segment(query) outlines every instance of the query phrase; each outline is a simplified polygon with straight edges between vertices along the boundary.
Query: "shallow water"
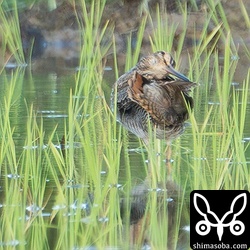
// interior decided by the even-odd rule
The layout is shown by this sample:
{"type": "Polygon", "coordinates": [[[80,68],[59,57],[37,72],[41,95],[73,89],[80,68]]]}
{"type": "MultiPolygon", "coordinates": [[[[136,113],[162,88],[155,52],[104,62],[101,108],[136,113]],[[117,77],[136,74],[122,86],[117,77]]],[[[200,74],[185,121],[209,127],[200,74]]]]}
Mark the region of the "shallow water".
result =
{"type": "MultiPolygon", "coordinates": [[[[23,68],[14,94],[15,104],[12,108],[9,116],[11,123],[15,128],[13,136],[18,156],[24,150],[36,150],[40,145],[29,146],[25,144],[27,120],[28,116],[26,104],[29,108],[33,104],[33,109],[38,119],[42,116],[45,135],[43,149],[46,150],[47,146],[46,142],[49,136],[55,127],[58,138],[62,137],[64,133],[64,126],[67,119],[68,101],[70,90],[75,88],[75,79],[74,75],[79,68],[77,54],[72,49],[72,44],[62,48],[62,44],[48,44],[47,51],[54,51],[53,57],[49,56],[49,52],[44,53],[42,58],[37,58],[33,60],[31,64],[23,68]]],[[[146,172],[144,168],[144,161],[142,154],[145,150],[134,135],[127,133],[128,148],[122,149],[128,154],[131,166],[132,185],[140,184],[146,178],[146,172]]],[[[234,77],[231,88],[241,95],[242,89],[242,81],[246,78],[249,67],[249,58],[242,49],[238,51],[240,59],[234,77]]],[[[185,159],[187,155],[200,162],[205,161],[214,154],[207,152],[205,157],[195,158],[190,151],[189,145],[192,141],[191,127],[187,127],[185,132],[177,142],[173,142],[173,150],[177,147],[181,145],[180,152],[185,159]]],[[[35,204],[26,204],[27,217],[40,211],[43,217],[49,217],[53,211],[66,209],[64,204],[55,204],[55,198],[51,196],[45,208],[39,207],[35,204]]],[[[104,73],[103,89],[108,102],[112,85],[115,81],[114,65],[111,57],[107,61],[104,73]]],[[[219,106],[220,102],[216,99],[213,91],[217,91],[215,87],[206,100],[205,97],[199,108],[194,110],[194,115],[197,121],[203,122],[206,110],[204,106],[219,106]]],[[[8,88],[8,82],[5,78],[10,79],[12,72],[18,70],[14,65],[8,64],[6,71],[0,75],[0,99],[3,100],[8,88]]],[[[249,89],[245,128],[242,143],[247,146],[250,141],[250,89],[249,89]]],[[[126,181],[126,169],[124,161],[121,162],[118,184],[111,184],[114,188],[121,189],[126,181]]],[[[89,207],[88,202],[78,203],[76,199],[69,207],[67,217],[77,209],[82,209],[87,215],[89,207]]],[[[7,168],[1,175],[0,184],[7,177],[11,180],[21,178],[18,174],[14,173],[11,166],[6,166],[7,168]]],[[[67,189],[87,188],[80,185],[72,180],[68,180],[67,189]]],[[[0,242],[1,247],[9,245],[14,246],[22,243],[14,241],[12,242],[0,242]]],[[[183,161],[181,170],[180,168],[181,179],[185,180],[186,170],[183,161]]],[[[205,96],[206,89],[204,83],[200,83],[199,90],[200,94],[205,96]]],[[[250,148],[248,148],[245,153],[247,164],[250,165],[250,148]]],[[[164,189],[154,187],[146,191],[150,192],[164,192],[164,189]]],[[[5,206],[1,203],[4,199],[1,195],[4,186],[0,185],[0,206],[5,206]]],[[[104,223],[109,219],[105,217],[98,218],[100,223],[104,223]]],[[[218,162],[228,161],[228,158],[218,158],[214,160],[218,162]]],[[[61,146],[56,140],[53,145],[59,150],[61,146]]],[[[74,148],[82,147],[80,143],[76,141],[74,144],[74,148]]],[[[105,178],[106,174],[105,167],[100,174],[105,178]]],[[[82,218],[84,223],[89,223],[88,218],[82,218]]],[[[48,189],[54,187],[54,183],[48,184],[48,189]]],[[[123,65],[120,68],[121,75],[124,72],[123,65]]],[[[182,64],[185,64],[185,51],[183,57],[182,64]]],[[[221,65],[223,65],[223,56],[221,56],[221,65]]],[[[246,45],[250,47],[250,43],[246,41],[246,45]]],[[[84,101],[84,96],[74,98],[82,98],[84,101]]]]}
{"type": "MultiPolygon", "coordinates": [[[[53,130],[57,125],[56,133],[60,139],[64,133],[64,125],[67,118],[68,100],[70,89],[74,88],[74,75],[76,68],[68,68],[64,70],[62,74],[56,73],[61,71],[60,67],[57,72],[47,70],[36,72],[35,70],[30,73],[28,69],[24,69],[25,71],[24,77],[19,82],[20,85],[15,96],[17,104],[10,113],[10,120],[13,122],[15,129],[13,136],[16,146],[16,150],[22,152],[22,150],[36,150],[39,145],[30,147],[25,144],[26,132],[26,122],[28,115],[27,113],[26,102],[28,107],[32,104],[38,120],[42,116],[46,143],[46,138],[53,130]]],[[[124,149],[129,156],[131,167],[132,184],[136,185],[142,182],[146,176],[142,154],[145,150],[141,145],[136,137],[129,133],[128,136],[128,148],[124,149]]],[[[45,208],[38,207],[34,204],[26,204],[27,216],[26,221],[31,216],[38,212],[42,211],[41,216],[50,218],[52,211],[65,210],[65,204],[56,204],[52,195],[45,208]]],[[[191,137],[191,127],[187,127],[186,131],[181,137],[181,153],[185,156],[190,153],[189,148],[191,137]]],[[[201,110],[194,110],[197,121],[202,121],[205,112],[202,106],[209,105],[220,105],[219,101],[213,99],[213,92],[210,97],[201,104],[201,110]]],[[[106,91],[107,98],[109,98],[111,86],[115,79],[112,72],[113,64],[107,65],[109,70],[105,72],[104,82],[106,91]]],[[[247,106],[246,121],[244,135],[241,142],[247,145],[250,140],[250,102],[247,106]]],[[[86,212],[89,208],[87,203],[78,204],[77,200],[72,203],[68,209],[68,217],[78,208],[86,212]]],[[[116,187],[121,189],[126,180],[126,169],[121,161],[119,180],[116,187]]],[[[6,83],[3,85],[3,74],[0,77],[0,97],[2,100],[5,94],[6,83]]],[[[68,180],[68,188],[72,189],[85,188],[71,180],[68,180]]],[[[242,90],[242,83],[236,78],[232,86],[240,93],[242,90]]],[[[11,172],[11,166],[7,171],[8,179],[15,179],[21,177],[11,172]]],[[[186,171],[185,166],[182,166],[180,174],[183,175],[180,179],[185,179],[186,171]]],[[[250,148],[246,152],[246,159],[250,165],[250,148]]],[[[108,218],[101,217],[97,219],[101,222],[99,223],[104,223],[108,218]]],[[[218,158],[215,160],[219,162],[229,160],[226,158],[218,158]]],[[[11,76],[12,70],[6,71],[7,78],[11,76]]],[[[208,159],[202,157],[194,160],[201,161],[205,161],[208,159]]],[[[81,147],[81,143],[75,142],[74,147],[81,147]]],[[[55,147],[60,150],[60,145],[55,141],[55,147]]],[[[107,171],[103,169],[102,175],[104,179],[107,171]]],[[[53,188],[53,183],[50,183],[47,188],[53,188]]],[[[89,223],[87,218],[83,220],[84,223],[89,223]]],[[[198,91],[204,91],[202,85],[198,91]]],[[[15,242],[10,243],[2,243],[4,244],[18,244],[15,242]]],[[[5,178],[6,174],[2,174],[1,178],[5,178]]],[[[209,158],[209,153],[204,156],[209,158]]],[[[47,146],[45,143],[44,149],[45,151],[47,146]]],[[[177,143],[173,142],[174,146],[177,143]]],[[[51,181],[48,179],[48,183],[51,181]]]]}

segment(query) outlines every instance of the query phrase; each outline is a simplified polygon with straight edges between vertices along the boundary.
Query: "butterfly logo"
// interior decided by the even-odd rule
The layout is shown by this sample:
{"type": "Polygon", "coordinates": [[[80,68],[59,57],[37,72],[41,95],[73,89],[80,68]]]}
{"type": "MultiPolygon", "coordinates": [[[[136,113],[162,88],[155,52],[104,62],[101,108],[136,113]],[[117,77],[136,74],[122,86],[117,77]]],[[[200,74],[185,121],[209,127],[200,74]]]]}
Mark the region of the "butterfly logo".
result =
{"type": "Polygon", "coordinates": [[[193,203],[196,210],[204,219],[196,223],[195,229],[198,234],[202,236],[207,235],[210,231],[212,226],[213,227],[217,228],[217,234],[220,242],[224,232],[224,227],[229,227],[231,233],[236,236],[243,234],[245,230],[245,226],[242,221],[236,219],[243,212],[246,207],[247,203],[247,197],[246,193],[238,194],[233,200],[230,207],[230,210],[225,213],[220,220],[214,212],[210,210],[210,206],[206,198],[202,194],[195,193],[193,199],[193,203]],[[240,202],[240,199],[243,199],[243,204],[241,208],[236,208],[235,204],[240,202]],[[198,207],[198,200],[200,205],[203,203],[203,206],[198,207]],[[230,222],[224,222],[230,219],[231,218],[230,222]]]}

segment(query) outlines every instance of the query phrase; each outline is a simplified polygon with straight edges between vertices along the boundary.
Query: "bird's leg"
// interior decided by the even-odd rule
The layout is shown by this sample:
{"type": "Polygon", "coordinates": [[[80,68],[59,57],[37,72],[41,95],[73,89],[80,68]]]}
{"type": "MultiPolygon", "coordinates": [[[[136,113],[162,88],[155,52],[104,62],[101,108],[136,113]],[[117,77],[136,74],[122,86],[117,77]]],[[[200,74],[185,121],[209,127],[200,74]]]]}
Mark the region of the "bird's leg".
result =
{"type": "Polygon", "coordinates": [[[162,163],[161,144],[160,140],[157,140],[155,137],[153,140],[149,140],[147,137],[147,139],[143,139],[144,144],[146,149],[148,153],[148,161],[147,166],[148,164],[147,173],[147,177],[150,181],[151,184],[153,188],[157,188],[160,182],[161,183],[163,181],[162,168],[161,169],[162,163]]]}
{"type": "MultiPolygon", "coordinates": [[[[147,171],[148,171],[147,175],[149,178],[150,179],[151,179],[152,173],[152,168],[151,164],[150,157],[149,157],[148,162],[148,166],[147,171]]],[[[149,139],[148,138],[144,138],[142,139],[144,147],[146,148],[147,152],[149,152],[149,145],[150,147],[149,143],[149,139]]],[[[149,156],[149,154],[147,155],[149,156]]]]}
{"type": "Polygon", "coordinates": [[[171,146],[171,142],[167,142],[166,153],[166,160],[165,158],[166,162],[167,172],[168,176],[171,176],[172,169],[171,162],[171,157],[172,153],[171,146]]]}

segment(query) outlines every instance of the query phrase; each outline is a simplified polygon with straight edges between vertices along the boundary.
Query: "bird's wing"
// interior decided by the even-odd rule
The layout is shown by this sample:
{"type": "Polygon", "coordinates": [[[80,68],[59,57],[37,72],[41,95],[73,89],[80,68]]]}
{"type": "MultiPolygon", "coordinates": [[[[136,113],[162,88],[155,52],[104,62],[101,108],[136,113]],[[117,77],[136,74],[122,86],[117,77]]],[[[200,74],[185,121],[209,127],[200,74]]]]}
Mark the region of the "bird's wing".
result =
{"type": "Polygon", "coordinates": [[[180,90],[185,93],[188,93],[193,88],[197,86],[197,83],[184,81],[180,81],[174,80],[176,81],[161,81],[161,83],[159,83],[163,86],[166,86],[166,88],[170,85],[174,88],[178,88],[180,90]]]}
{"type": "Polygon", "coordinates": [[[120,77],[118,79],[115,83],[112,90],[111,99],[112,106],[114,106],[115,99],[115,95],[117,95],[116,98],[117,105],[118,109],[121,109],[126,110],[130,109],[132,104],[130,99],[128,96],[128,89],[129,87],[128,82],[132,77],[134,72],[134,68],[131,69],[131,70],[120,77]]]}

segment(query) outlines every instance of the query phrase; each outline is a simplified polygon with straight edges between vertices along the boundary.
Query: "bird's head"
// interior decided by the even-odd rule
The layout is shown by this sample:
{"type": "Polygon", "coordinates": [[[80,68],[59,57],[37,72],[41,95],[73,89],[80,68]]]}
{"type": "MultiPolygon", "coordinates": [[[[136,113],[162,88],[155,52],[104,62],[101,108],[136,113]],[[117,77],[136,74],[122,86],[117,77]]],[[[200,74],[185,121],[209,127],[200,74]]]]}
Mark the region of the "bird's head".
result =
{"type": "Polygon", "coordinates": [[[149,80],[153,79],[157,80],[161,80],[166,78],[170,75],[174,76],[184,81],[190,81],[188,78],[176,70],[174,69],[175,65],[175,62],[172,56],[168,53],[164,51],[159,51],[144,57],[140,59],[136,66],[137,72],[144,77],[149,80]]]}

